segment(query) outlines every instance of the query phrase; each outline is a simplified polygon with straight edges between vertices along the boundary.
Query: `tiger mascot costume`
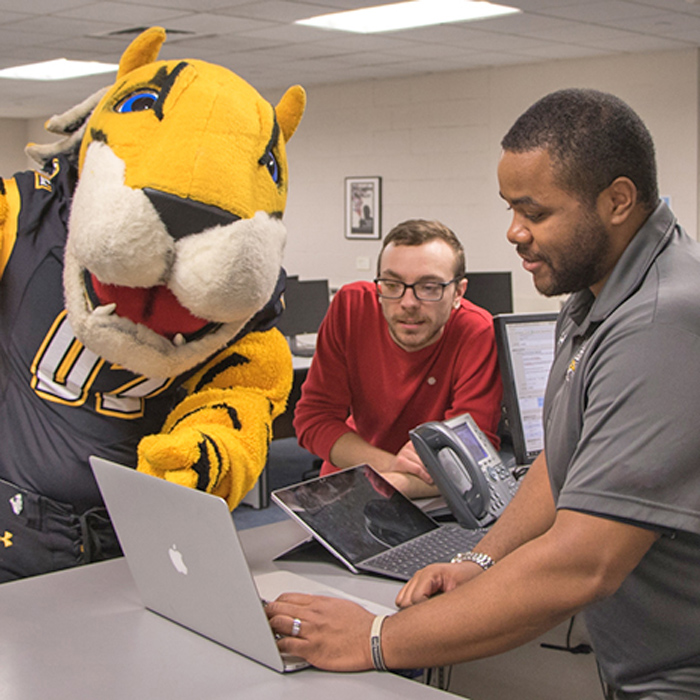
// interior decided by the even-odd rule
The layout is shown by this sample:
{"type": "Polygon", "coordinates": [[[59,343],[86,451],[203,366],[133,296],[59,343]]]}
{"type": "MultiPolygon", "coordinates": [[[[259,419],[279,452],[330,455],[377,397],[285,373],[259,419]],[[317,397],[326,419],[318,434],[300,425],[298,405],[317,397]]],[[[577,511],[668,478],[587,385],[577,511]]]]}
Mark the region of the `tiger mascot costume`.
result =
{"type": "Polygon", "coordinates": [[[286,232],[281,220],[287,193],[286,143],[297,128],[306,105],[302,87],[290,87],[275,108],[230,70],[197,60],[157,60],[166,31],[153,27],[136,38],[122,55],[115,83],[68,112],[48,120],[47,129],[63,136],[58,142],[26,149],[43,167],[0,182],[0,582],[118,555],[119,548],[87,460],[93,454],[133,466],[143,472],[224,497],[232,510],[255,483],[265,463],[273,419],[284,411],[292,380],[291,356],[285,339],[274,326],[281,309],[285,275],[281,266],[286,232]]]}

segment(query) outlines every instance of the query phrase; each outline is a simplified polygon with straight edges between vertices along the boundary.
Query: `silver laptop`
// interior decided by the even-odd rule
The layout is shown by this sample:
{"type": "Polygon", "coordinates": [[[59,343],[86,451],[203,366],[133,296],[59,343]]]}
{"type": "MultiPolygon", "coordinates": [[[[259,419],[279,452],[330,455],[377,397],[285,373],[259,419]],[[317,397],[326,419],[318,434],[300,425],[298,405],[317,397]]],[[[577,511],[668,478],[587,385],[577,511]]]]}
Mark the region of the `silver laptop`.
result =
{"type": "Polygon", "coordinates": [[[394,611],[300,576],[281,570],[260,575],[254,579],[247,564],[227,503],[223,499],[143,474],[132,469],[98,457],[91,457],[90,462],[137,588],[146,608],[279,672],[298,670],[309,665],[301,659],[281,654],[264,612],[263,601],[273,599],[282,592],[289,591],[329,595],[354,600],[377,614],[394,611]]]}
{"type": "Polygon", "coordinates": [[[413,502],[404,496],[370,466],[365,464],[289,486],[272,492],[272,499],[310,534],[353,572],[370,572],[401,580],[408,580],[419,569],[432,563],[449,561],[456,553],[471,550],[486,533],[485,529],[466,529],[455,523],[439,524],[413,502]]]}

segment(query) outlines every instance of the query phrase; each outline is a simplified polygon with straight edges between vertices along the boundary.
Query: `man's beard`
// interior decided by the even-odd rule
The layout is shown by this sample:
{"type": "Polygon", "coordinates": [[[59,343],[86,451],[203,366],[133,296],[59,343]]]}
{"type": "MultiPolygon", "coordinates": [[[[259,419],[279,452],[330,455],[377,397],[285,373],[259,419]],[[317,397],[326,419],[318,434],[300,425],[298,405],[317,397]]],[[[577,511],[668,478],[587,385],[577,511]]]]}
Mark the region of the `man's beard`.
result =
{"type": "MultiPolygon", "coordinates": [[[[598,213],[590,213],[578,225],[558,252],[557,257],[559,261],[555,266],[550,255],[540,253],[535,259],[544,263],[551,274],[544,279],[533,278],[535,286],[540,293],[549,297],[577,292],[590,287],[602,279],[608,271],[608,262],[610,250],[610,240],[598,213]]],[[[523,256],[529,260],[526,250],[522,249],[523,256]]]]}
{"type": "Polygon", "coordinates": [[[393,317],[388,324],[389,332],[393,339],[399,346],[408,351],[420,349],[434,342],[440,336],[444,324],[437,324],[433,320],[411,315],[400,315],[400,318],[409,322],[424,322],[420,329],[417,333],[412,333],[401,330],[397,317],[393,317]]]}

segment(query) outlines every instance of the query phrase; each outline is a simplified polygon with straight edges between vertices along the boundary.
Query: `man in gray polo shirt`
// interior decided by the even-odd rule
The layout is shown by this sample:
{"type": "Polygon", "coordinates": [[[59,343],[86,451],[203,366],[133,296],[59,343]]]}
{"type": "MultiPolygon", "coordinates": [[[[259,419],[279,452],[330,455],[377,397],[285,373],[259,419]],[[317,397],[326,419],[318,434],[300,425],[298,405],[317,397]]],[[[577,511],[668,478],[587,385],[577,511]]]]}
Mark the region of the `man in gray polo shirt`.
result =
{"type": "Polygon", "coordinates": [[[700,370],[700,246],[682,231],[668,207],[659,202],[653,142],[644,124],[628,106],[613,96],[589,90],[563,90],[545,97],[524,113],[503,139],[499,175],[500,194],[514,213],[508,236],[541,294],[570,294],[557,325],[557,349],[544,401],[545,449],[527,473],[516,497],[475,551],[458,557],[460,563],[434,565],[418,573],[400,592],[396,602],[405,610],[382,621],[344,601],[285,595],[268,608],[274,630],[289,635],[293,619],[299,635],[279,641],[280,647],[327,669],[350,670],[374,667],[403,668],[443,665],[499,653],[531,639],[583,609],[609,696],[622,700],[700,698],[700,370]]]}

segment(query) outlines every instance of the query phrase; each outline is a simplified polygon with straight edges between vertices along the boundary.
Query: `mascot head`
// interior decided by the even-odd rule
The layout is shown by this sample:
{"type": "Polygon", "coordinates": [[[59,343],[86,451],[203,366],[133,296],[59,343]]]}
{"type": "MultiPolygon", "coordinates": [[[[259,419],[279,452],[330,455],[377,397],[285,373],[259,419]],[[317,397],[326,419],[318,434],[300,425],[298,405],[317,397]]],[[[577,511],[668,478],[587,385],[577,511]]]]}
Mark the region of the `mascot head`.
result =
{"type": "Polygon", "coordinates": [[[115,84],[105,90],[72,144],[79,147],[79,179],[72,202],[65,256],[64,285],[68,315],[75,334],[85,346],[108,360],[150,377],[171,377],[188,370],[231,341],[254,314],[265,306],[273,293],[280,272],[286,232],[281,220],[287,193],[286,146],[304,112],[305,94],[300,86],[289,88],[275,108],[245,81],[225,68],[196,60],[156,61],[166,31],[153,27],[135,39],[122,56],[115,84]]]}

